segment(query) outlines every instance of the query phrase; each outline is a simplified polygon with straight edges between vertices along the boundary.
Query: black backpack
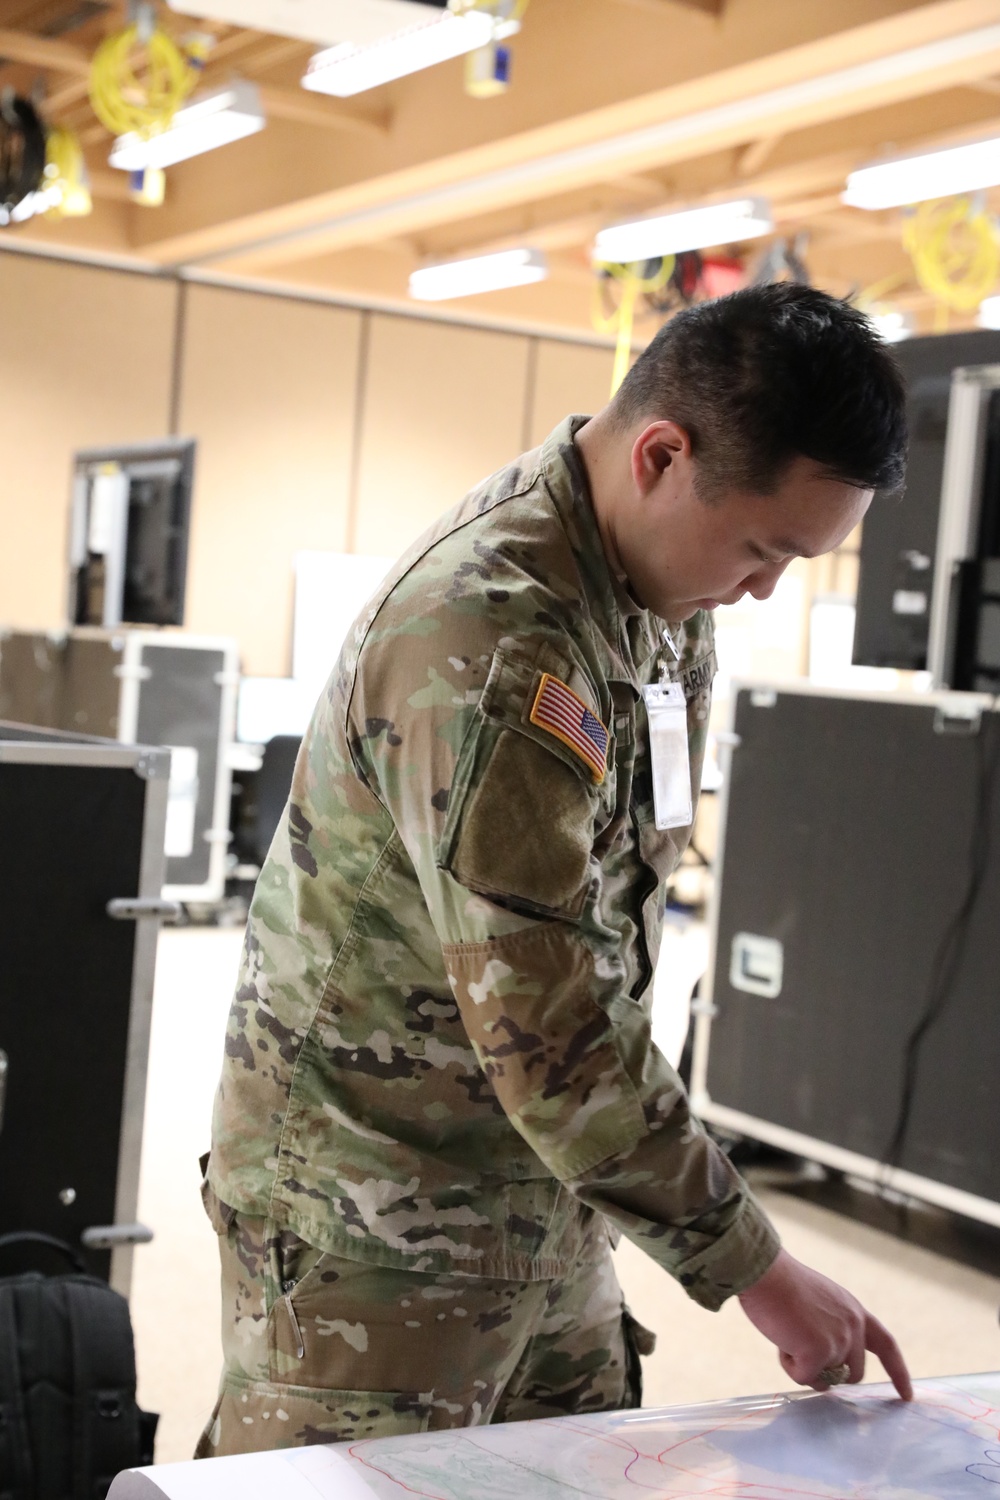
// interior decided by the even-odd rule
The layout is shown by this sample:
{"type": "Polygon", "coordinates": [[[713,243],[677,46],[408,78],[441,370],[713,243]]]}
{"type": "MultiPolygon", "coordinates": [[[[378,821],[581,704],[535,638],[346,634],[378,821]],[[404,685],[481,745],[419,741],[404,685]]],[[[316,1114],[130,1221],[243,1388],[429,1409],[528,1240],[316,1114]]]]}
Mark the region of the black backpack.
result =
{"type": "Polygon", "coordinates": [[[0,1248],[28,1244],[58,1251],[74,1265],[73,1273],[47,1276],[35,1271],[0,1278],[0,1500],[103,1500],[115,1475],[122,1469],[152,1464],[157,1415],[140,1411],[135,1400],[136,1377],[133,1338],[127,1301],[103,1281],[86,1273],[82,1258],[64,1242],[40,1233],[0,1234],[0,1248]]]}

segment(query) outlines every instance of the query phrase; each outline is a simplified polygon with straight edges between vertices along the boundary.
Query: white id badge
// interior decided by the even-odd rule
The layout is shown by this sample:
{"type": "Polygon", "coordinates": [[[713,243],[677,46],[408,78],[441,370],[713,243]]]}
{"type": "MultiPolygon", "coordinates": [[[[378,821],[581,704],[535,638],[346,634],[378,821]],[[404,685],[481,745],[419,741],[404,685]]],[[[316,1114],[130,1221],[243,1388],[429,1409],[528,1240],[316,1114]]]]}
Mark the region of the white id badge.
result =
{"type": "Polygon", "coordinates": [[[692,821],[693,813],[687,722],[687,705],[682,686],[676,683],[648,685],[643,689],[648,721],[654,797],[655,826],[659,830],[688,826],[692,821]]]}

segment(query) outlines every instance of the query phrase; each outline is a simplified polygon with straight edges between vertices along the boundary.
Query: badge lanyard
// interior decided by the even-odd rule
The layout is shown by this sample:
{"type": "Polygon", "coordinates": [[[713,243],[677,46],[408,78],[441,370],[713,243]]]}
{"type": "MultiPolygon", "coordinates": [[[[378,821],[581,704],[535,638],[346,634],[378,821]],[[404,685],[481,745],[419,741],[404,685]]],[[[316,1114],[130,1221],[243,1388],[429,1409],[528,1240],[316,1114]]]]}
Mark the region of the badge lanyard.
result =
{"type": "Polygon", "coordinates": [[[648,685],[643,690],[648,722],[654,798],[655,827],[660,830],[689,826],[692,821],[693,813],[687,722],[687,706],[684,692],[680,683],[664,683],[648,685]]]}

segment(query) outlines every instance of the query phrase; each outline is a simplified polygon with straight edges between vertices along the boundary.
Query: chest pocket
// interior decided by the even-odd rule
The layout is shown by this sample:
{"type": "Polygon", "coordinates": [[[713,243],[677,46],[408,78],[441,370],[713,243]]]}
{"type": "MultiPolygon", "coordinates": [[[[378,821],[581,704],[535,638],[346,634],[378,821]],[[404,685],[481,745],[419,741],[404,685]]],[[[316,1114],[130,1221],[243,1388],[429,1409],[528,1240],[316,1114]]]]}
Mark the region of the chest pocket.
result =
{"type": "MultiPolygon", "coordinates": [[[[608,771],[599,785],[585,760],[550,730],[531,722],[530,713],[545,672],[564,684],[576,683],[594,697],[572,664],[545,646],[533,654],[497,651],[482,698],[458,757],[445,826],[436,854],[437,863],[465,887],[505,905],[538,916],[580,917],[591,881],[594,843],[614,816],[616,795],[613,744],[609,745],[608,771]]],[[[597,717],[601,707],[594,701],[592,710],[597,717]]]]}

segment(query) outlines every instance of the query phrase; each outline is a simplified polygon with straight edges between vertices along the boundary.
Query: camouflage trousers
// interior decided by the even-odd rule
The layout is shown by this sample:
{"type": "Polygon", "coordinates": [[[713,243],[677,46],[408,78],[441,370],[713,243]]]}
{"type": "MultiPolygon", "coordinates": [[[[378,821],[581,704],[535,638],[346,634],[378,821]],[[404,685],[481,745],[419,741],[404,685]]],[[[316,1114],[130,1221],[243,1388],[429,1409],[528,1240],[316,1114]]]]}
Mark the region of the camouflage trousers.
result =
{"type": "Polygon", "coordinates": [[[622,1302],[604,1222],[595,1216],[591,1252],[573,1275],[558,1281],[518,1282],[453,1273],[423,1274],[344,1259],[318,1250],[267,1220],[239,1215],[219,1224],[222,1265],[224,1366],[219,1397],[197,1448],[196,1457],[222,1456],[275,1448],[422,1432],[443,1428],[635,1407],[641,1405],[640,1353],[651,1353],[654,1337],[634,1320],[622,1302]]]}

